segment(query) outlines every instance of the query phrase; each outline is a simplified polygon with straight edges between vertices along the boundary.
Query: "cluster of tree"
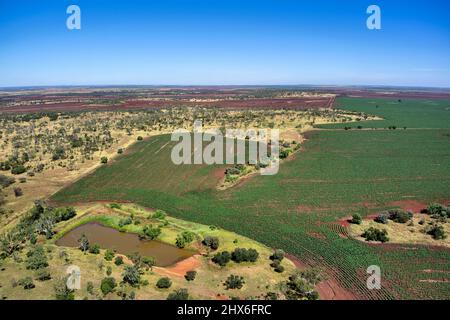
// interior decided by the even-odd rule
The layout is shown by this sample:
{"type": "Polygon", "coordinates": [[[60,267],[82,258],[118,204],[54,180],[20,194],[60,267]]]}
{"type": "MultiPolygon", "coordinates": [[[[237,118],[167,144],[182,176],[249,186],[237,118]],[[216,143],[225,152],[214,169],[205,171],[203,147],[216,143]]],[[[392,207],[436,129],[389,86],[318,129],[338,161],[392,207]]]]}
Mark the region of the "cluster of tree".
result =
{"type": "Polygon", "coordinates": [[[314,289],[315,287],[322,279],[320,271],[316,269],[310,269],[303,271],[299,271],[290,276],[289,279],[282,288],[287,299],[292,300],[317,300],[319,297],[318,293],[314,289]]]}
{"type": "Polygon", "coordinates": [[[231,254],[227,251],[223,251],[215,254],[212,259],[213,262],[221,266],[226,266],[226,264],[232,260],[237,263],[246,262],[256,262],[258,258],[259,254],[255,249],[236,248],[231,254]]]}
{"type": "Polygon", "coordinates": [[[274,252],[270,257],[270,258],[272,261],[270,265],[274,270],[276,272],[280,273],[284,272],[284,268],[281,264],[281,262],[284,258],[285,254],[284,250],[278,249],[274,251],[274,252]]]}
{"type": "Polygon", "coordinates": [[[35,201],[34,207],[21,218],[15,227],[0,236],[0,257],[10,256],[16,252],[22,250],[28,240],[31,244],[35,244],[37,240],[36,235],[41,234],[45,235],[47,238],[51,238],[54,233],[53,228],[55,223],[72,218],[76,213],[73,208],[57,208],[47,207],[43,201],[35,201]]]}

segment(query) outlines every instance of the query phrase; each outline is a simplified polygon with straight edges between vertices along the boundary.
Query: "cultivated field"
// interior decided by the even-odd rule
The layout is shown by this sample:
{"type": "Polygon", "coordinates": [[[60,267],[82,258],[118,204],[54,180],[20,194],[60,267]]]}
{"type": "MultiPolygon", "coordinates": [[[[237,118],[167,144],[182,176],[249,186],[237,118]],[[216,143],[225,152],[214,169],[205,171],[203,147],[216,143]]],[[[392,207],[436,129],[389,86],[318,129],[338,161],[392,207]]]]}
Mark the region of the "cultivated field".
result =
{"type": "Polygon", "coordinates": [[[407,245],[370,245],[348,237],[347,230],[337,221],[354,213],[366,215],[394,206],[393,201],[416,200],[426,204],[432,201],[448,202],[450,189],[449,108],[448,101],[366,100],[341,99],[338,104],[350,110],[361,111],[386,118],[388,120],[333,126],[328,128],[351,126],[352,130],[316,130],[309,133],[300,153],[282,164],[279,174],[272,176],[256,176],[230,189],[219,191],[214,187],[218,178],[214,169],[192,166],[188,168],[176,167],[168,160],[170,149],[167,136],[155,137],[134,146],[132,151],[55,195],[53,201],[63,203],[103,200],[133,201],[147,207],[161,208],[180,218],[219,226],[253,238],[271,247],[279,247],[294,255],[305,264],[325,267],[329,276],[360,298],[423,298],[447,299],[450,295],[450,254],[447,248],[437,246],[407,245]],[[366,289],[366,268],[373,264],[381,266],[384,286],[382,290],[370,291],[366,289]],[[376,130],[362,130],[371,127],[384,128],[376,130]],[[364,126],[359,130],[354,128],[358,125],[364,126]]]}

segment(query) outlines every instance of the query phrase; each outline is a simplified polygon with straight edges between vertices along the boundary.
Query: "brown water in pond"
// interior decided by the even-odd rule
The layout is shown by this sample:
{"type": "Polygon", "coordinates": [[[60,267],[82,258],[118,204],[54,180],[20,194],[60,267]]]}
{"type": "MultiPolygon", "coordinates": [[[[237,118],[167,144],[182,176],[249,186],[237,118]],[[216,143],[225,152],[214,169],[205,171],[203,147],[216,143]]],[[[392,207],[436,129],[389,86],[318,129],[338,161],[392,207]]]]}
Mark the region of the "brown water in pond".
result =
{"type": "Polygon", "coordinates": [[[195,252],[184,249],[180,249],[174,246],[155,240],[140,240],[138,234],[122,232],[112,228],[104,226],[97,222],[89,222],[73,229],[56,241],[57,246],[74,247],[78,247],[80,237],[85,234],[91,245],[97,244],[103,249],[114,249],[117,253],[126,255],[138,252],[141,256],[154,257],[156,261],[156,265],[163,267],[168,266],[185,259],[195,254],[195,252]]]}

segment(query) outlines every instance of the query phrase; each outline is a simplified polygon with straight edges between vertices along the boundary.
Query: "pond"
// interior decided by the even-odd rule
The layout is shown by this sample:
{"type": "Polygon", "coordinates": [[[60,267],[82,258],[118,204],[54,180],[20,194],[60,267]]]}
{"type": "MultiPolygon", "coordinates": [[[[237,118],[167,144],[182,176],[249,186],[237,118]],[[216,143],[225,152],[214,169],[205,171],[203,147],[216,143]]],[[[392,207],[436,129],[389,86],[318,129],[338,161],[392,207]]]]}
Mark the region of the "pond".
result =
{"type": "Polygon", "coordinates": [[[141,256],[154,257],[156,261],[156,266],[164,267],[172,265],[197,253],[186,249],[180,249],[174,246],[155,240],[141,240],[138,235],[133,233],[121,232],[113,228],[107,227],[97,222],[88,222],[69,231],[56,241],[56,245],[68,247],[78,247],[80,237],[85,234],[91,245],[97,244],[103,249],[114,249],[117,253],[126,255],[138,252],[141,256]]]}

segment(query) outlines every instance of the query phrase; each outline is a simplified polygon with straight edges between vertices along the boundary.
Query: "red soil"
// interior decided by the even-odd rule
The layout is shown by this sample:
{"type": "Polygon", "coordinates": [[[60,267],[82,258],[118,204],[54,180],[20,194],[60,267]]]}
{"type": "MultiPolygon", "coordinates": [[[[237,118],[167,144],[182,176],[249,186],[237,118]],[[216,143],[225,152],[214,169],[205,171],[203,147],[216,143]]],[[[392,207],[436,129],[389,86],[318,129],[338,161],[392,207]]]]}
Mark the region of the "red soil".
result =
{"type": "Polygon", "coordinates": [[[200,266],[201,263],[199,259],[199,255],[195,255],[191,257],[181,261],[174,265],[175,266],[163,268],[164,267],[154,267],[155,272],[165,275],[172,276],[184,277],[187,271],[192,271],[196,269],[200,266]]]}

